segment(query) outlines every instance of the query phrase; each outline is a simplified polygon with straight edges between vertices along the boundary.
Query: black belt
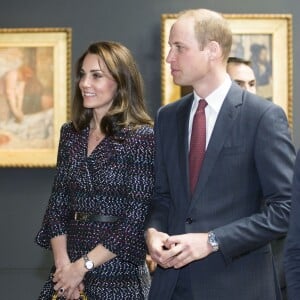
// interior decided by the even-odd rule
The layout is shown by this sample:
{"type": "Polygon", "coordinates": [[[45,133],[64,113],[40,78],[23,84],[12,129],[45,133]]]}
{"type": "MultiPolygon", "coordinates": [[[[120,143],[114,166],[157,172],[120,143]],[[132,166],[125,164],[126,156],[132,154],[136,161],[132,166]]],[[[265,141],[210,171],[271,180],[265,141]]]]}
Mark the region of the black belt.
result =
{"type": "Polygon", "coordinates": [[[75,212],[74,216],[74,220],[79,221],[88,221],[105,222],[112,222],[110,223],[116,222],[119,218],[120,217],[107,215],[95,214],[83,213],[79,212],[75,212]]]}

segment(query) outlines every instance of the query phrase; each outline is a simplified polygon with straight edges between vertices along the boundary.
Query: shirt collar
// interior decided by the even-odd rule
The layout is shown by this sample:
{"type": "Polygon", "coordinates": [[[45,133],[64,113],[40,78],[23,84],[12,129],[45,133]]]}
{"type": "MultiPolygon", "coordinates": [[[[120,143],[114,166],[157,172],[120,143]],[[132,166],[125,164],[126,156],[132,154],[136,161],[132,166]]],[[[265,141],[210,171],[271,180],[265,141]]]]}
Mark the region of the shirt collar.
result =
{"type": "MultiPolygon", "coordinates": [[[[208,104],[214,111],[219,112],[226,96],[231,86],[232,82],[228,74],[226,74],[223,83],[215,90],[205,98],[205,99],[208,104]]],[[[198,106],[198,102],[200,98],[196,93],[194,90],[194,99],[193,103],[192,108],[198,106]]]]}

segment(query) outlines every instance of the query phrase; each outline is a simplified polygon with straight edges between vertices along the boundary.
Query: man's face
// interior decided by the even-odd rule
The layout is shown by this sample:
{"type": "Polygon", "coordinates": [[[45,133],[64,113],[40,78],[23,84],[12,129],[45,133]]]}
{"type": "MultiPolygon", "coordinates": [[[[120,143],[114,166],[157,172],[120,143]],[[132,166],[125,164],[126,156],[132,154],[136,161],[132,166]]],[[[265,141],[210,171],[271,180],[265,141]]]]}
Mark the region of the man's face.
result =
{"type": "Polygon", "coordinates": [[[228,63],[227,67],[227,71],[232,80],[236,82],[240,87],[246,90],[255,94],[256,92],[256,82],[254,73],[252,69],[248,65],[241,63],[228,63]]]}
{"type": "Polygon", "coordinates": [[[166,60],[170,65],[174,82],[179,85],[186,86],[194,86],[205,77],[208,70],[208,60],[209,54],[206,48],[200,50],[199,44],[195,36],[194,27],[194,21],[190,18],[183,18],[176,22],[172,27],[169,38],[169,43],[170,49],[166,60]]]}

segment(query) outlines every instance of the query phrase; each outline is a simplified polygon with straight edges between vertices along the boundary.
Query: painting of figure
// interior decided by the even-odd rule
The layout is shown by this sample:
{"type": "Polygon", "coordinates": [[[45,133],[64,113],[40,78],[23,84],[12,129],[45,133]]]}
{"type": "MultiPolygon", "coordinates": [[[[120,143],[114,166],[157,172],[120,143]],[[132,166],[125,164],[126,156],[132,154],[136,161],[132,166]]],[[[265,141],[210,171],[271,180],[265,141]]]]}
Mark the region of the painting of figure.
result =
{"type": "Polygon", "coordinates": [[[11,47],[3,48],[0,48],[0,133],[2,137],[0,140],[0,149],[3,148],[7,149],[11,148],[15,149],[20,148],[48,148],[53,146],[53,47],[11,47]]]}

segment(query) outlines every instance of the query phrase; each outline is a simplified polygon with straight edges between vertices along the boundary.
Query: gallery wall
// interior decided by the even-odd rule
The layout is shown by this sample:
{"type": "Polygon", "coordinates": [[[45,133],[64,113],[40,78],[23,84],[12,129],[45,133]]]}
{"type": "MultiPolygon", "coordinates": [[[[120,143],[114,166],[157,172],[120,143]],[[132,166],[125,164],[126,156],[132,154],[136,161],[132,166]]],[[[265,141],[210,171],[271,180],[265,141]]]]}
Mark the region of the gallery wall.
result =
{"type": "MultiPolygon", "coordinates": [[[[0,28],[49,27],[72,27],[72,65],[88,44],[97,40],[114,40],[122,42],[131,49],[138,63],[145,82],[148,107],[153,117],[161,104],[160,49],[160,18],[162,13],[176,13],[182,9],[202,7],[219,11],[227,14],[244,13],[250,14],[254,13],[273,14],[271,13],[293,14],[293,37],[296,42],[296,37],[300,36],[300,0],[257,0],[247,1],[225,0],[129,0],[125,1],[117,0],[53,0],[49,1],[27,0],[0,1],[0,28]]],[[[10,167],[0,169],[0,234],[1,238],[0,251],[0,285],[2,298],[13,300],[19,299],[28,300],[36,299],[52,262],[50,253],[40,248],[34,244],[34,238],[40,224],[49,196],[55,170],[51,168],[22,168],[10,167]]],[[[300,101],[300,87],[298,83],[300,79],[300,44],[295,42],[293,48],[293,128],[292,132],[296,148],[300,147],[300,101]]],[[[74,77],[70,74],[72,84],[74,77]]]]}

